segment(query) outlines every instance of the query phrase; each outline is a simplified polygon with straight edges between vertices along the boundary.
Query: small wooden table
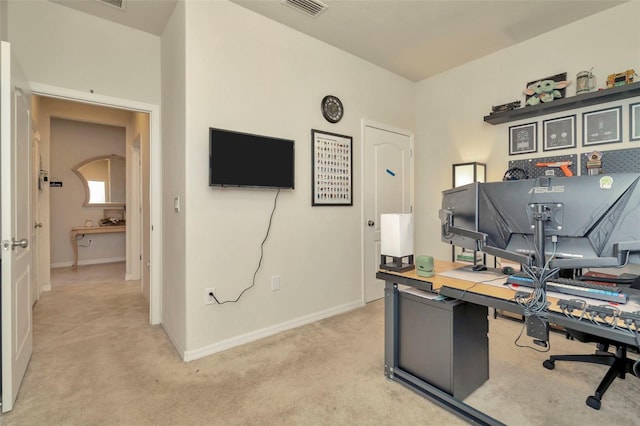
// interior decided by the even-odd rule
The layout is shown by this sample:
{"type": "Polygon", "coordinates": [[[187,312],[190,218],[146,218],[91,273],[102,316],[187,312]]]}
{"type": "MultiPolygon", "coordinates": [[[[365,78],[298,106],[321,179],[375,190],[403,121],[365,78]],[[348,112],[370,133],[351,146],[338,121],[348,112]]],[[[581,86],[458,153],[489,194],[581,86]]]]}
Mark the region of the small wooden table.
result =
{"type": "Polygon", "coordinates": [[[115,226],[94,226],[88,227],[84,226],[78,227],[74,227],[71,229],[70,236],[72,246],[74,254],[74,262],[71,269],[76,269],[78,262],[78,244],[77,235],[94,234],[113,233],[126,232],[126,225],[117,225],[115,226]]]}

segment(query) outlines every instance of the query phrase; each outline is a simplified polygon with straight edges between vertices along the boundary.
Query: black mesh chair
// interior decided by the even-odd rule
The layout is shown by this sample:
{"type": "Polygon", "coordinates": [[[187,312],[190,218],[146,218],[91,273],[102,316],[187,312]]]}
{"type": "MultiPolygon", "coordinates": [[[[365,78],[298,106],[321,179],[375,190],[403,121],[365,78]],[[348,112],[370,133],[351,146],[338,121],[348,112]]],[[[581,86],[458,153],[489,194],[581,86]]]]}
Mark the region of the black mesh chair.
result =
{"type": "Polygon", "coordinates": [[[554,370],[556,361],[571,361],[593,363],[611,366],[595,391],[594,395],[589,396],[585,401],[588,406],[597,410],[601,409],[601,399],[606,391],[616,378],[624,379],[627,372],[636,375],[633,369],[634,361],[627,358],[627,352],[628,346],[622,343],[603,338],[586,333],[574,330],[566,330],[567,338],[573,339],[587,343],[597,343],[597,349],[594,355],[554,355],[543,362],[543,366],[550,370],[554,370]],[[609,351],[610,346],[616,348],[615,353],[609,351]]]}

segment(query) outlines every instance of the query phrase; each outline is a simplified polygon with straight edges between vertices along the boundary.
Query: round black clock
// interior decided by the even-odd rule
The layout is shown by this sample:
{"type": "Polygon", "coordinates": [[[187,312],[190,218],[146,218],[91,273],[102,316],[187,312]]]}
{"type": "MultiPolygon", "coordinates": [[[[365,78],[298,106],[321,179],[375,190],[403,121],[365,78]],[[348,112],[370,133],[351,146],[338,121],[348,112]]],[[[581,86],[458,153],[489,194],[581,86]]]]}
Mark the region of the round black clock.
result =
{"type": "Polygon", "coordinates": [[[332,123],[336,123],[340,121],[343,116],[344,112],[343,106],[341,100],[335,96],[329,95],[323,98],[321,104],[321,108],[324,118],[328,121],[332,123]]]}

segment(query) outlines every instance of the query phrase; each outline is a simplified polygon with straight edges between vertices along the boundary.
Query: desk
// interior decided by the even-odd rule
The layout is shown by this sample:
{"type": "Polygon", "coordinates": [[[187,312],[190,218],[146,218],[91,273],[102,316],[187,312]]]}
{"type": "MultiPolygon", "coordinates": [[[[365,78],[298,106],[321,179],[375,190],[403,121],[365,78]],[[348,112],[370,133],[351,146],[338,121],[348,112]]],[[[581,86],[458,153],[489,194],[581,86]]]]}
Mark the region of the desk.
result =
{"type": "MultiPolygon", "coordinates": [[[[400,312],[401,285],[408,286],[478,305],[496,308],[523,315],[523,308],[513,301],[515,291],[505,286],[498,286],[439,275],[429,278],[420,277],[413,271],[402,273],[381,270],[375,276],[385,281],[385,376],[412,389],[433,402],[474,424],[489,425],[502,425],[502,423],[466,404],[454,396],[455,392],[447,392],[404,369],[399,357],[398,337],[400,333],[400,312]]],[[[572,329],[603,337],[632,346],[636,345],[635,337],[629,333],[609,327],[601,327],[586,320],[582,321],[566,317],[557,306],[558,299],[548,296],[549,304],[548,322],[572,329]]],[[[465,265],[450,262],[436,261],[436,271],[440,274],[465,265]]],[[[625,290],[636,304],[640,299],[640,292],[632,290],[625,290]]]]}
{"type": "Polygon", "coordinates": [[[94,234],[115,233],[126,232],[126,225],[119,225],[117,226],[104,226],[82,227],[75,227],[71,229],[70,236],[71,243],[74,255],[74,261],[71,269],[76,269],[78,262],[78,244],[77,235],[94,234]]]}

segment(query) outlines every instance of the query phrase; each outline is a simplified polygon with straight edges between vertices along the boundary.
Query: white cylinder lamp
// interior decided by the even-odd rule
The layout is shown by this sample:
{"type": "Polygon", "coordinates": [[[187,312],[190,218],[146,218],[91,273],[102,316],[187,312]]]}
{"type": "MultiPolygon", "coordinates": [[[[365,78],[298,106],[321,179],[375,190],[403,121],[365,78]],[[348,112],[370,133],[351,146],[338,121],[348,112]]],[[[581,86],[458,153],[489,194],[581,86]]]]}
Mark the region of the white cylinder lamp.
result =
{"type": "Polygon", "coordinates": [[[380,223],[381,235],[381,260],[380,269],[402,272],[414,269],[414,237],[413,214],[382,214],[380,223]],[[388,262],[390,256],[393,262],[388,262]]]}

